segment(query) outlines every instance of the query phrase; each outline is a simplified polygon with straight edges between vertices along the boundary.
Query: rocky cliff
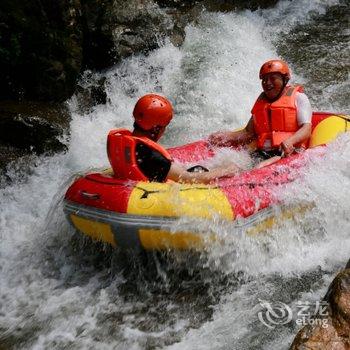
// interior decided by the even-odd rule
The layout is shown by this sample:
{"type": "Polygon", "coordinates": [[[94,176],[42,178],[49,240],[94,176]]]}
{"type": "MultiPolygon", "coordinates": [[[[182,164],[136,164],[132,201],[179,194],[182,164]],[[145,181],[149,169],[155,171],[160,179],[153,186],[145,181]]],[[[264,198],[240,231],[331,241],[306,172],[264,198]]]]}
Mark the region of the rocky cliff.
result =
{"type": "MultiPolygon", "coordinates": [[[[185,37],[184,27],[190,22],[194,21],[203,8],[215,11],[229,11],[247,8],[253,9],[274,5],[278,0],[251,0],[245,1],[235,0],[203,1],[157,0],[34,0],[1,0],[0,5],[0,139],[0,147],[19,149],[19,155],[30,150],[38,153],[61,149],[56,142],[49,142],[49,138],[55,138],[68,123],[68,115],[62,103],[76,92],[80,74],[86,70],[100,70],[105,69],[119,62],[127,56],[141,52],[145,53],[158,47],[167,36],[175,46],[181,46],[185,37]],[[19,134],[23,136],[21,141],[17,140],[19,134]]],[[[16,152],[4,151],[4,154],[16,154],[16,152]]],[[[4,163],[13,157],[5,157],[4,163]]],[[[104,92],[96,94],[102,96],[104,92]]]]}

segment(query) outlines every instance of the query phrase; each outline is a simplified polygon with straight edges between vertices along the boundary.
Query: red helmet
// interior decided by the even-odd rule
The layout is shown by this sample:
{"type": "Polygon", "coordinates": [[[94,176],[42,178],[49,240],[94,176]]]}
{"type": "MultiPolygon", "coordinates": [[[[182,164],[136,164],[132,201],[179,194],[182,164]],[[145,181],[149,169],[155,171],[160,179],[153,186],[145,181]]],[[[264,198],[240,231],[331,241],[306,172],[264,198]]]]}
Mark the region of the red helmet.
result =
{"type": "Polygon", "coordinates": [[[280,73],[290,79],[291,77],[290,71],[288,66],[287,63],[281,60],[272,60],[265,62],[262,66],[259,73],[259,78],[262,79],[264,75],[268,74],[269,73],[280,73]]]}
{"type": "Polygon", "coordinates": [[[137,102],[134,108],[133,115],[135,119],[136,124],[145,130],[149,130],[157,126],[167,126],[171,120],[173,116],[173,109],[171,103],[165,97],[155,94],[147,94],[140,98],[137,102]]]}

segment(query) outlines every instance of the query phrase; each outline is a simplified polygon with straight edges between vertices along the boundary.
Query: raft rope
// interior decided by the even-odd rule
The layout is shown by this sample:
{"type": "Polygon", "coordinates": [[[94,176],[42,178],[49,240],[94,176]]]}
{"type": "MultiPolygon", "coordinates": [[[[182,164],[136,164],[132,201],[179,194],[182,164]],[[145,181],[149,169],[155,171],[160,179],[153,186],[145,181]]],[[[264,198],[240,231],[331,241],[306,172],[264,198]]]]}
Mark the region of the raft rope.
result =
{"type": "MultiPolygon", "coordinates": [[[[255,182],[250,182],[234,184],[229,185],[223,187],[241,187],[246,186],[250,189],[254,189],[256,187],[261,187],[267,185],[267,184],[275,186],[281,185],[295,181],[294,180],[294,179],[281,182],[273,182],[269,183],[269,180],[273,180],[273,178],[271,177],[267,177],[265,182],[261,183],[255,182]]],[[[140,199],[147,199],[150,194],[166,193],[169,191],[161,190],[148,190],[139,186],[131,186],[131,185],[128,187],[132,187],[137,189],[143,191],[143,193],[140,199]]],[[[215,189],[222,189],[222,187],[218,186],[214,186],[216,187],[193,187],[181,189],[179,189],[179,192],[182,192],[194,190],[207,190],[207,191],[215,189]]],[[[283,173],[277,171],[273,173],[276,176],[281,174],[283,173]]],[[[290,170],[286,171],[282,171],[285,173],[289,174],[290,170]]]]}
{"type": "Polygon", "coordinates": [[[350,122],[350,115],[339,115],[337,116],[345,120],[350,122]]]}

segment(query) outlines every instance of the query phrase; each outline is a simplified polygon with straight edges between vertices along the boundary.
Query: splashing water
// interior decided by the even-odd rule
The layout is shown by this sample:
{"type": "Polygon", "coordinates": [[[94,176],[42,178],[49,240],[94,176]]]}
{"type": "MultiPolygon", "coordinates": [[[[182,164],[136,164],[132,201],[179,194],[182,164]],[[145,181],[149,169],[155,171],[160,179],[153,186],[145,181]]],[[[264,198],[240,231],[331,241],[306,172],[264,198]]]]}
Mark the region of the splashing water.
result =
{"type": "MultiPolygon", "coordinates": [[[[131,127],[131,116],[133,105],[138,97],[151,91],[160,92],[171,99],[176,109],[176,116],[163,140],[166,147],[200,138],[216,130],[240,127],[248,121],[250,109],[260,89],[257,73],[263,61],[277,56],[280,51],[298,74],[296,80],[311,84],[308,91],[315,106],[320,99],[322,108],[336,107],[348,112],[346,92],[339,89],[339,80],[327,74],[327,89],[321,92],[309,78],[310,65],[304,68],[302,56],[291,55],[296,50],[308,54],[307,42],[288,41],[288,33],[299,33],[306,28],[316,28],[329,13],[345,5],[342,1],[301,1],[280,1],[273,10],[221,14],[204,12],[197,24],[187,27],[185,44],[180,50],[167,42],[159,49],[146,56],[134,56],[104,74],[86,74],[84,85],[94,85],[101,76],[106,77],[107,104],[96,106],[83,115],[74,97],[69,103],[72,114],[71,133],[68,152],[49,158],[42,157],[34,159],[32,165],[21,164],[9,168],[7,175],[13,179],[13,184],[1,189],[0,221],[1,225],[0,270],[0,343],[9,348],[57,349],[66,348],[140,349],[144,348],[219,349],[286,349],[297,329],[295,322],[270,329],[258,321],[259,300],[280,301],[294,307],[298,300],[316,301],[323,295],[336,270],[345,265],[349,253],[350,175],[350,140],[347,134],[330,145],[323,159],[311,158],[299,181],[284,187],[278,195],[287,206],[306,201],[314,205],[309,211],[269,230],[268,234],[253,237],[242,232],[232,232],[232,225],[215,221],[194,223],[203,231],[216,232],[224,239],[225,246],[214,246],[204,254],[174,253],[165,256],[159,253],[145,253],[137,256],[129,252],[113,252],[107,247],[86,243],[80,235],[74,234],[66,222],[59,206],[52,206],[53,200],[59,203],[72,174],[87,168],[106,166],[105,142],[108,130],[115,127],[131,127]],[[284,49],[287,42],[292,47],[288,50],[284,49]],[[44,220],[50,211],[50,221],[44,220]]],[[[211,162],[226,162],[231,152],[224,150],[211,162]]],[[[346,70],[348,55],[332,52],[346,70]]],[[[312,65],[320,69],[325,59],[313,56],[312,65]]],[[[349,86],[349,75],[344,70],[343,86],[349,86]]],[[[319,47],[327,47],[328,42],[319,41],[319,47]]],[[[184,219],[178,226],[191,224],[184,219]]],[[[242,155],[241,159],[245,165],[247,159],[242,155]]]]}

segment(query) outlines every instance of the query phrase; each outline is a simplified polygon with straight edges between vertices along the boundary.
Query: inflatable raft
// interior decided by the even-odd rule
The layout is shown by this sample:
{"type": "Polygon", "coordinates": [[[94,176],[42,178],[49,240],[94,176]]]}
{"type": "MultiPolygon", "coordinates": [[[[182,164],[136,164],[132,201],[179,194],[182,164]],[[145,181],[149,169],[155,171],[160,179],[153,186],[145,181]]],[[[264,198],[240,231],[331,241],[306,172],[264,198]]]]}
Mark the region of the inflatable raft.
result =
{"type": "MultiPolygon", "coordinates": [[[[283,159],[272,165],[259,169],[252,169],[232,177],[221,178],[212,185],[145,182],[126,181],[114,177],[110,170],[86,174],[77,178],[67,191],[64,200],[64,211],[70,223],[80,232],[94,239],[108,243],[115,247],[128,248],[142,248],[147,250],[186,249],[200,249],[208,243],[208,239],[198,232],[174,232],[175,223],[179,218],[186,217],[210,220],[225,220],[233,222],[233,227],[241,228],[250,227],[256,232],[273,223],[277,201],[275,194],[277,187],[295,180],[299,176],[300,170],[307,162],[306,156],[310,151],[306,151],[283,159]]],[[[308,149],[316,148],[324,153],[324,145],[335,139],[339,133],[350,131],[350,120],[348,116],[336,115],[331,113],[315,112],[312,120],[313,128],[308,149]]],[[[205,140],[169,149],[171,156],[181,162],[199,162],[213,156],[213,151],[205,140]]]]}

